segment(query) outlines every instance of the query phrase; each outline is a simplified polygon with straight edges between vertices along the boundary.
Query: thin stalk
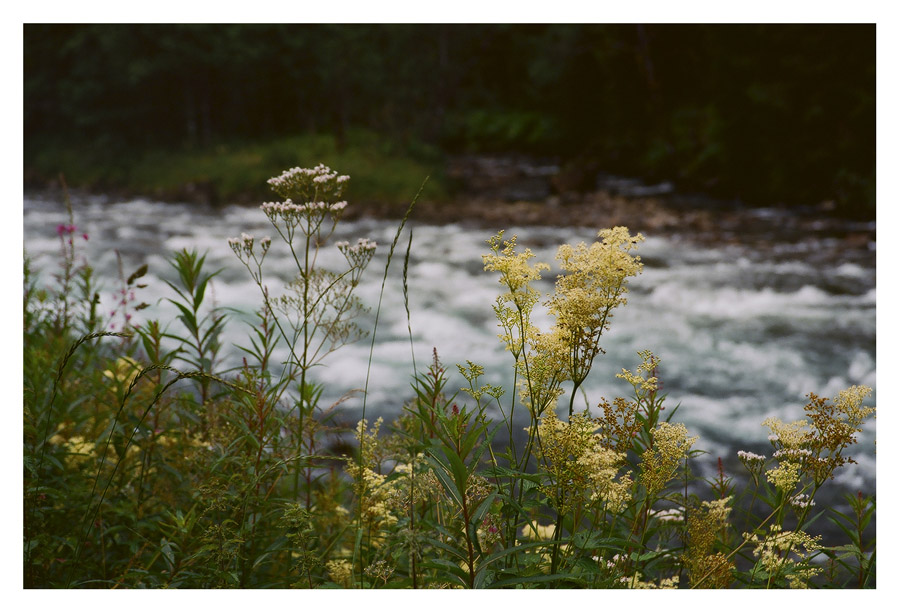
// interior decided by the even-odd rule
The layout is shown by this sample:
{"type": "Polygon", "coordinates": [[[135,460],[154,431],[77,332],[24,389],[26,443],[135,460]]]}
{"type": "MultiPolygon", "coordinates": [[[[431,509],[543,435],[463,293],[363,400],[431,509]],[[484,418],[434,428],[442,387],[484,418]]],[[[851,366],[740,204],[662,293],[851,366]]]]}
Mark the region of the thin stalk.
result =
{"type": "MultiPolygon", "coordinates": [[[[366,379],[363,394],[362,419],[365,419],[371,370],[374,352],[374,347],[386,283],[388,273],[395,248],[404,227],[411,215],[416,203],[430,177],[427,177],[412,200],[399,224],[390,248],[388,254],[377,305],[367,368],[366,379]]],[[[357,543],[359,540],[359,534],[362,529],[362,499],[364,492],[360,487],[360,500],[358,506],[356,522],[357,526],[357,543]]],[[[358,554],[357,547],[354,547],[353,559],[354,563],[358,554]]],[[[360,582],[363,574],[362,562],[360,558],[360,582]]],[[[361,466],[362,460],[360,447],[359,454],[359,460],[361,466]]],[[[353,564],[354,570],[357,565],[353,564]]]]}

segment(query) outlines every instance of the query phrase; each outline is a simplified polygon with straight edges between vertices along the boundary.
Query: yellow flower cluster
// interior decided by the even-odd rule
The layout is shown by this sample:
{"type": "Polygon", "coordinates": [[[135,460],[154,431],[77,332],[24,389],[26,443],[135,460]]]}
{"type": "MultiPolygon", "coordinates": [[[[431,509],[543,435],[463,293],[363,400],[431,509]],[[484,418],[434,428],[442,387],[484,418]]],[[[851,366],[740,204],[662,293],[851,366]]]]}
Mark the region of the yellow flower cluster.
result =
{"type": "Polygon", "coordinates": [[[811,555],[820,549],[821,537],[809,535],[801,531],[779,531],[772,526],[772,533],[761,540],[756,534],[743,534],[748,542],[756,544],[753,554],[758,560],[763,569],[772,577],[783,573],[791,588],[807,588],[809,581],[822,570],[813,566],[809,562],[811,555]],[[791,559],[790,553],[796,554],[797,560],[791,559]]]}
{"type": "Polygon", "coordinates": [[[377,457],[380,449],[380,443],[378,438],[379,430],[383,423],[383,418],[379,417],[374,423],[371,430],[367,431],[368,422],[364,419],[359,421],[355,432],[355,436],[359,444],[361,463],[364,466],[369,466],[374,464],[380,459],[377,457]]]}
{"type": "Polygon", "coordinates": [[[83,437],[79,435],[72,436],[68,438],[59,433],[57,433],[49,439],[49,443],[65,448],[67,455],[65,462],[70,469],[78,466],[89,460],[94,456],[96,447],[95,443],[87,440],[83,437]]]}
{"type": "Polygon", "coordinates": [[[717,499],[713,501],[705,501],[701,504],[705,511],[708,522],[718,524],[723,526],[727,524],[727,520],[731,510],[731,506],[729,506],[733,496],[717,499]]]}
{"type": "Polygon", "coordinates": [[[572,380],[576,389],[586,377],[597,354],[602,351],[599,345],[600,335],[608,328],[612,309],[626,302],[627,278],[642,272],[640,258],[629,253],[644,239],[641,235],[631,236],[627,228],[618,227],[599,231],[600,241],[587,246],[583,241],[574,247],[566,244],[559,247],[557,255],[563,274],[558,275],[555,292],[545,304],[556,320],[549,332],[543,333],[531,324],[531,314],[541,295],[531,284],[541,278],[541,272],[550,269],[546,263],[529,263],[535,257],[529,248],[517,254],[515,237],[504,241],[502,231],[488,240],[491,253],[482,256],[485,270],[500,273],[499,281],[506,289],[493,307],[503,333],[499,336],[516,360],[519,371],[527,379],[520,389],[520,395],[535,417],[555,403],[561,393],[560,386],[566,380],[572,380]]]}
{"type": "Polygon", "coordinates": [[[367,467],[361,467],[349,460],[347,471],[355,478],[354,489],[357,493],[361,507],[361,514],[364,521],[376,528],[392,526],[397,523],[397,518],[392,514],[393,509],[390,503],[393,491],[389,484],[385,484],[385,476],[378,473],[367,467]]]}
{"type": "Polygon", "coordinates": [[[661,422],[652,430],[653,445],[642,453],[640,482],[647,490],[650,495],[654,495],[662,490],[674,474],[682,460],[686,458],[692,445],[697,441],[698,437],[688,437],[687,428],[682,424],[671,424],[667,422],[661,422]]]}
{"type": "Polygon", "coordinates": [[[861,403],[871,394],[872,389],[866,386],[853,386],[845,390],[840,391],[835,399],[835,404],[839,412],[846,417],[845,420],[852,428],[857,429],[865,420],[865,419],[876,412],[876,407],[863,407],[861,403]]]}
{"type": "Polygon", "coordinates": [[[395,477],[385,484],[387,491],[385,495],[389,507],[401,514],[406,514],[410,506],[428,500],[438,500],[443,490],[432,469],[424,462],[424,454],[420,453],[408,463],[398,463],[394,470],[395,477]]]}
{"type": "Polygon", "coordinates": [[[637,395],[640,397],[646,394],[650,394],[658,390],[658,378],[654,374],[660,362],[660,358],[655,356],[648,350],[638,351],[638,354],[643,360],[634,373],[628,370],[623,368],[621,373],[615,376],[625,380],[633,386],[637,395]]]}
{"type": "Polygon", "coordinates": [[[592,419],[587,413],[573,414],[568,423],[560,421],[554,410],[548,410],[541,419],[538,428],[540,443],[540,454],[551,477],[551,483],[543,485],[542,489],[562,514],[596,502],[617,513],[630,499],[632,481],[629,472],[619,477],[618,472],[625,459],[625,455],[603,446],[603,437],[595,432],[599,427],[597,419],[592,419]]]}
{"type": "Polygon", "coordinates": [[[688,545],[684,557],[685,564],[691,581],[697,586],[708,588],[723,588],[728,586],[732,579],[733,564],[720,553],[713,553],[717,534],[728,526],[728,520],[731,510],[732,496],[711,501],[704,501],[701,506],[688,516],[688,545]]]}
{"type": "Polygon", "coordinates": [[[809,434],[808,423],[806,420],[799,420],[788,423],[783,423],[779,418],[768,418],[761,423],[770,429],[772,433],[768,439],[778,447],[786,449],[800,449],[807,442],[809,434]]]}
{"type": "Polygon", "coordinates": [[[550,310],[557,316],[557,325],[568,331],[584,331],[588,333],[608,328],[608,318],[610,310],[626,302],[625,293],[627,293],[626,278],[640,274],[643,266],[639,256],[632,256],[629,252],[637,247],[638,243],[644,240],[642,235],[631,236],[627,228],[619,226],[614,228],[601,230],[598,235],[602,240],[588,246],[583,242],[574,247],[565,243],[558,248],[557,257],[565,274],[559,275],[556,284],[556,292],[549,302],[550,310]]]}
{"type": "Polygon", "coordinates": [[[535,257],[531,249],[526,249],[521,253],[516,253],[516,247],[517,235],[508,240],[502,240],[504,232],[501,231],[487,241],[491,250],[491,254],[483,255],[484,270],[488,271],[499,272],[500,276],[499,282],[506,287],[508,291],[502,295],[500,299],[513,303],[519,310],[529,310],[538,301],[538,292],[531,287],[531,282],[541,279],[541,270],[549,270],[549,265],[540,262],[532,265],[528,261],[535,257]]]}
{"type": "Polygon", "coordinates": [[[767,481],[783,492],[788,493],[793,491],[800,479],[800,464],[796,462],[786,461],[780,463],[774,468],[766,471],[767,481]]]}
{"type": "Polygon", "coordinates": [[[519,357],[519,371],[525,374],[525,378],[519,381],[519,394],[522,401],[536,418],[546,410],[555,406],[559,398],[563,393],[561,386],[566,379],[566,373],[569,356],[569,347],[558,328],[554,328],[548,333],[540,334],[535,327],[531,327],[528,336],[530,348],[525,357],[519,357]]]}
{"type": "Polygon", "coordinates": [[[336,583],[346,588],[351,587],[352,573],[352,561],[345,559],[331,560],[326,563],[326,569],[331,580],[336,583]]]}
{"type": "Polygon", "coordinates": [[[864,386],[854,386],[837,394],[834,404],[814,394],[809,395],[810,401],[804,409],[809,419],[784,423],[776,418],[768,418],[762,422],[771,432],[769,439],[775,449],[773,456],[781,461],[777,467],[766,472],[768,480],[788,494],[799,482],[802,475],[806,475],[819,486],[833,476],[836,468],[855,461],[843,455],[845,449],[856,442],[856,434],[862,431],[862,423],[876,411],[875,407],[863,407],[862,403],[872,390],[864,386]]]}
{"type": "Polygon", "coordinates": [[[679,584],[679,579],[678,574],[669,578],[661,578],[659,584],[649,581],[643,581],[641,573],[636,573],[630,577],[622,577],[621,582],[631,589],[677,589],[679,584]]]}
{"type": "Polygon", "coordinates": [[[632,237],[626,227],[619,227],[601,230],[598,234],[601,240],[588,246],[582,242],[574,247],[567,244],[559,246],[557,258],[564,273],[557,277],[555,292],[547,303],[550,311],[556,318],[556,325],[563,333],[569,348],[568,376],[577,385],[581,383],[590,371],[593,359],[602,350],[599,345],[600,335],[609,328],[613,308],[626,303],[627,278],[641,273],[643,266],[639,257],[629,254],[644,238],[639,234],[632,237]]]}
{"type": "Polygon", "coordinates": [[[380,416],[375,422],[371,430],[367,430],[367,419],[359,420],[356,430],[356,437],[359,442],[360,463],[348,458],[346,472],[354,479],[353,488],[358,498],[362,518],[373,527],[391,526],[397,522],[397,518],[393,515],[390,501],[393,489],[385,481],[386,477],[374,470],[380,460],[381,444],[377,436],[383,420],[380,416]]]}

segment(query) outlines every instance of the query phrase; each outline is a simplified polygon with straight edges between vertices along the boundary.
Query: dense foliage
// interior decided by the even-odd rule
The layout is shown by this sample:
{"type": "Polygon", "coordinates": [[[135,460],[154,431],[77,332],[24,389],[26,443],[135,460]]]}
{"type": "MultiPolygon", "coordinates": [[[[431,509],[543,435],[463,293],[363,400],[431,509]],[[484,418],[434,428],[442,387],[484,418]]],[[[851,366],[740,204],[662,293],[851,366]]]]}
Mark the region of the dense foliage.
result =
{"type": "MultiPolygon", "coordinates": [[[[493,307],[510,361],[510,389],[483,383],[484,369],[472,360],[457,366],[468,386],[452,391],[436,348],[427,366],[410,373],[412,390],[396,392],[397,417],[391,425],[364,412],[355,427],[342,419],[341,400],[328,405],[314,374],[327,355],[378,330],[361,329],[358,315],[367,308],[354,293],[378,246],[370,240],[330,241],[348,203],[341,198],[349,178],[322,167],[289,170],[268,182],[282,200],[261,205],[278,238],[240,234],[228,243],[260,291],[260,307],[240,351],[242,366],[225,372],[219,362],[226,311],[205,299],[216,276],[195,251],[178,251],[169,262],[177,273],[167,298],[178,310],[177,320],[133,325],[146,265],[122,279],[113,311],[100,311],[89,265],[80,255],[76,221],[59,225],[60,267],[52,281],[37,279],[26,258],[24,284],[24,575],[26,587],[412,587],[587,587],[591,588],[864,587],[875,586],[874,496],[849,496],[845,508],[814,509],[818,492],[851,458],[852,445],[876,408],[864,405],[871,389],[854,386],[829,399],[810,394],[803,421],[767,420],[772,457],[738,451],[745,473],[739,481],[721,468],[712,480],[698,479],[693,468],[708,460],[661,393],[662,360],[649,351],[638,351],[641,363],[616,375],[633,386],[632,398],[590,399],[594,410],[575,411],[574,399],[602,349],[614,312],[626,305],[629,279],[643,272],[637,250],[644,238],[621,227],[602,230],[593,244],[561,245],[557,254],[561,269],[552,295],[542,296],[535,283],[550,267],[501,232],[488,240],[483,267],[499,277],[500,293],[493,307]],[[265,256],[273,249],[289,249],[297,275],[283,287],[272,287],[265,256]],[[345,257],[339,268],[317,266],[323,249],[335,249],[345,257]],[[815,532],[823,519],[835,523],[839,537],[826,539],[815,532]]],[[[384,279],[412,209],[411,204],[390,246],[384,279]]]]}
{"type": "Polygon", "coordinates": [[[448,152],[501,151],[555,156],[576,170],[603,171],[676,181],[680,188],[764,203],[838,201],[874,215],[875,147],[875,25],[505,25],[487,24],[375,25],[31,25],[25,25],[25,155],[28,164],[66,171],[55,152],[68,148],[106,165],[126,164],[146,148],[174,149],[313,131],[336,133],[340,142],[354,128],[372,129],[394,143],[428,143],[448,152]]]}

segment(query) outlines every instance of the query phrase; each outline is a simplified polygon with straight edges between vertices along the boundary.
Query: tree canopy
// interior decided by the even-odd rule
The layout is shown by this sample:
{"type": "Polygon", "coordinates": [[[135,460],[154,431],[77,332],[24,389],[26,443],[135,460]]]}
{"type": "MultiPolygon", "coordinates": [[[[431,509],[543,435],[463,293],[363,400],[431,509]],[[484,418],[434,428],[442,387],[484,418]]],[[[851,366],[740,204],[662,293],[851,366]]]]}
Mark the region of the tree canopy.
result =
{"type": "Polygon", "coordinates": [[[400,142],[426,142],[448,152],[515,152],[591,162],[606,171],[674,181],[680,188],[753,202],[851,201],[857,206],[874,207],[875,157],[875,25],[635,25],[564,24],[296,25],[26,24],[24,28],[24,127],[26,164],[42,148],[75,143],[116,156],[147,148],[201,146],[223,141],[309,131],[329,131],[340,135],[355,127],[369,128],[400,142]]]}

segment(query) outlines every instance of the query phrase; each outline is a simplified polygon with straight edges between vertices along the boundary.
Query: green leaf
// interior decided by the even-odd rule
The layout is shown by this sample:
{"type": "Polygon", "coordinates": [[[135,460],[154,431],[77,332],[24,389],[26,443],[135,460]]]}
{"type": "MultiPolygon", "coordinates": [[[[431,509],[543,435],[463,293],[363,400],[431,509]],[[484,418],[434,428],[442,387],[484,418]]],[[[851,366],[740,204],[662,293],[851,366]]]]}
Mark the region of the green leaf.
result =
{"type": "Polygon", "coordinates": [[[444,446],[442,449],[449,462],[452,472],[459,494],[459,499],[462,500],[466,492],[468,481],[468,472],[460,456],[451,448],[444,446]]]}
{"type": "Polygon", "coordinates": [[[440,549],[457,558],[461,561],[465,562],[468,557],[466,552],[452,545],[430,537],[426,537],[422,540],[436,548],[440,549]]]}
{"type": "Polygon", "coordinates": [[[429,455],[424,459],[433,469],[436,476],[443,486],[448,495],[452,498],[458,507],[462,507],[462,502],[449,469],[433,456],[429,455]]]}
{"type": "Polygon", "coordinates": [[[491,589],[515,585],[524,585],[531,584],[552,582],[560,580],[567,580],[578,581],[579,579],[577,575],[566,573],[558,573],[551,575],[543,575],[524,577],[512,577],[503,579],[486,586],[491,589]]]}

